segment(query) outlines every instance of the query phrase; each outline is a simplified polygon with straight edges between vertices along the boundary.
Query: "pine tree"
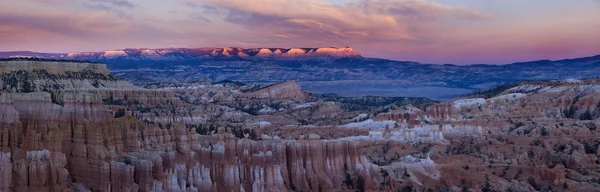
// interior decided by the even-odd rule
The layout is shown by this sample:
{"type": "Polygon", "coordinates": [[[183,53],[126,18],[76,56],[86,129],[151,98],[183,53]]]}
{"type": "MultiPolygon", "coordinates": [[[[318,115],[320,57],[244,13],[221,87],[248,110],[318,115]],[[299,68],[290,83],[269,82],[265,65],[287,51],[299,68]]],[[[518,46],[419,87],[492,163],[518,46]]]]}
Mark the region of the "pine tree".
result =
{"type": "Polygon", "coordinates": [[[490,184],[488,175],[486,173],[485,178],[485,182],[483,186],[482,187],[482,192],[491,192],[492,190],[491,184],[490,184]]]}
{"type": "Polygon", "coordinates": [[[529,177],[528,179],[528,183],[537,190],[539,190],[539,187],[536,182],[534,178],[533,177],[529,177]]]}
{"type": "Polygon", "coordinates": [[[365,181],[363,177],[361,176],[359,176],[357,180],[357,190],[360,192],[364,192],[365,190],[365,181]]]}
{"type": "Polygon", "coordinates": [[[463,177],[463,179],[461,179],[461,184],[462,188],[461,192],[468,192],[469,190],[466,183],[466,181],[463,177]]]}

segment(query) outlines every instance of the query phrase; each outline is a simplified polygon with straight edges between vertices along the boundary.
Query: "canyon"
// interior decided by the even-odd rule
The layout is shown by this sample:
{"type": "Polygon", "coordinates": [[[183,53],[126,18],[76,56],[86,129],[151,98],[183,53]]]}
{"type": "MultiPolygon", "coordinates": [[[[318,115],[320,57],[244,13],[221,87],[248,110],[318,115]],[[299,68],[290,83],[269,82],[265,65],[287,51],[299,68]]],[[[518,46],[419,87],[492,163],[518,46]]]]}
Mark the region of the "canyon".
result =
{"type": "Polygon", "coordinates": [[[307,92],[296,81],[284,81],[272,84],[240,82],[228,80],[208,82],[169,81],[149,83],[137,86],[110,73],[105,64],[99,63],[17,58],[0,62],[0,181],[0,191],[417,191],[591,191],[600,191],[600,95],[600,79],[577,79],[518,82],[440,102],[424,98],[367,96],[353,97],[307,92]]]}
{"type": "Polygon", "coordinates": [[[127,49],[109,50],[97,52],[54,53],[20,52],[0,52],[0,58],[33,58],[71,60],[84,60],[105,63],[111,70],[112,75],[128,81],[138,86],[144,86],[155,83],[202,82],[218,82],[224,80],[232,80],[247,83],[271,84],[284,81],[295,81],[306,90],[315,93],[334,93],[344,96],[426,97],[431,99],[444,101],[476,91],[482,91],[502,85],[521,81],[536,80],[562,80],[571,78],[580,79],[597,77],[600,56],[595,56],[551,61],[546,60],[522,62],[499,65],[473,64],[474,65],[429,64],[410,61],[396,61],[362,56],[358,51],[347,47],[342,48],[323,47],[319,48],[195,48],[127,49]]]}

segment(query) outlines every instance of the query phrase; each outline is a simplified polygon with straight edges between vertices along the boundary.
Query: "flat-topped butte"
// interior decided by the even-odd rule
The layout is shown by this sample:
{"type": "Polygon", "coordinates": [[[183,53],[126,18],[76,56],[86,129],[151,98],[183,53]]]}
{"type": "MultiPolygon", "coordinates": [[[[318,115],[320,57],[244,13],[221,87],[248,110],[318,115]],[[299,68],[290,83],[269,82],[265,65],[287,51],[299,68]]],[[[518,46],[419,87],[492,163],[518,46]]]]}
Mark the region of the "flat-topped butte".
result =
{"type": "Polygon", "coordinates": [[[38,59],[32,58],[19,58],[17,59],[4,59],[0,60],[0,74],[15,71],[23,70],[28,71],[41,70],[45,70],[50,73],[57,74],[63,74],[67,71],[79,72],[87,70],[97,73],[108,75],[109,71],[105,64],[83,61],[61,60],[38,59]]]}

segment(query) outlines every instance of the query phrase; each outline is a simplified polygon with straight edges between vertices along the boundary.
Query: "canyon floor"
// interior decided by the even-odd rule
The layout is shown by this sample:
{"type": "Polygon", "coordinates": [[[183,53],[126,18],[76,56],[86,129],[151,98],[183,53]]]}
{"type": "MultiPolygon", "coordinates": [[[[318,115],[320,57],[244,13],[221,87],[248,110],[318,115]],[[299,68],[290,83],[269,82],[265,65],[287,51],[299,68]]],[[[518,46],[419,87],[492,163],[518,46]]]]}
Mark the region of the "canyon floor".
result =
{"type": "MultiPolygon", "coordinates": [[[[600,191],[600,79],[517,82],[486,91],[441,102],[419,97],[382,97],[372,96],[354,97],[305,92],[294,80],[271,84],[249,84],[232,81],[183,83],[161,82],[139,87],[111,75],[104,64],[83,62],[18,59],[0,60],[0,191],[353,191],[600,191]]],[[[453,95],[452,90],[442,94],[453,95]]]]}

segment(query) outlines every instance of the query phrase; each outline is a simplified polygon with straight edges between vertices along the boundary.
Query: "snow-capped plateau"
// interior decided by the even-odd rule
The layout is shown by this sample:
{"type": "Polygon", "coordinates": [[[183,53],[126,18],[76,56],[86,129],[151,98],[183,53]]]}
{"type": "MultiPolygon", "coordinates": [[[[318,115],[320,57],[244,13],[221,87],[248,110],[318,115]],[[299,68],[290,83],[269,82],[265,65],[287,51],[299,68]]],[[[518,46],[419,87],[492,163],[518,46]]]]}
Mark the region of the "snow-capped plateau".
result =
{"type": "MultiPolygon", "coordinates": [[[[228,47],[226,48],[170,48],[150,49],[146,48],[132,49],[107,50],[99,52],[77,52],[53,54],[50,58],[55,58],[79,60],[89,60],[94,61],[112,59],[120,59],[143,60],[147,59],[154,60],[175,60],[198,59],[216,59],[221,58],[251,60],[325,60],[345,58],[362,58],[360,54],[349,47],[341,48],[328,47],[314,48],[254,48],[246,49],[240,48],[228,47]]],[[[38,57],[39,54],[31,52],[32,55],[22,55],[25,56],[38,57]]]]}

